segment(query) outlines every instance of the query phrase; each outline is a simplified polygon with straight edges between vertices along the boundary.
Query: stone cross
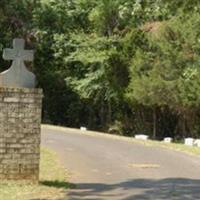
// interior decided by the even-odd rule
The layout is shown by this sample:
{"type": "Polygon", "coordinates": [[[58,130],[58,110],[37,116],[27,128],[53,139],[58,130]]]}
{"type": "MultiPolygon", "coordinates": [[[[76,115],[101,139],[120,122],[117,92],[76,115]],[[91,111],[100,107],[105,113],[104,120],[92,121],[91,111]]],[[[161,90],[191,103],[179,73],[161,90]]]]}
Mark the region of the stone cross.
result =
{"type": "Polygon", "coordinates": [[[26,50],[24,49],[25,45],[25,41],[22,39],[14,39],[13,42],[13,49],[4,49],[3,56],[4,60],[12,60],[12,64],[10,68],[0,74],[0,87],[8,87],[27,88],[34,88],[36,80],[35,76],[32,72],[28,71],[24,63],[24,61],[33,61],[34,57],[34,51],[32,50],[26,50]]]}

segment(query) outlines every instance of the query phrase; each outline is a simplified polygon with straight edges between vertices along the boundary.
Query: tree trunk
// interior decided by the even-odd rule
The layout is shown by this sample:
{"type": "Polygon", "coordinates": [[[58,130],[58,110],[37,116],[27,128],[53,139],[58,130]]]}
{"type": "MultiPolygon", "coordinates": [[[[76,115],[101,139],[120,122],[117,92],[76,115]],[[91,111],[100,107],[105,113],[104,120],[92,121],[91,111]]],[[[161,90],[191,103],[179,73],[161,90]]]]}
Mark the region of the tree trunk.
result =
{"type": "Polygon", "coordinates": [[[104,102],[102,98],[101,102],[100,115],[100,122],[101,130],[104,126],[105,122],[104,118],[105,120],[104,113],[105,115],[104,110],[104,102]]]}
{"type": "Polygon", "coordinates": [[[154,107],[153,110],[153,139],[156,139],[157,133],[157,118],[156,107],[154,107]]]}
{"type": "Polygon", "coordinates": [[[112,120],[112,111],[111,102],[109,99],[108,104],[108,114],[107,123],[110,124],[111,124],[112,120]]]}

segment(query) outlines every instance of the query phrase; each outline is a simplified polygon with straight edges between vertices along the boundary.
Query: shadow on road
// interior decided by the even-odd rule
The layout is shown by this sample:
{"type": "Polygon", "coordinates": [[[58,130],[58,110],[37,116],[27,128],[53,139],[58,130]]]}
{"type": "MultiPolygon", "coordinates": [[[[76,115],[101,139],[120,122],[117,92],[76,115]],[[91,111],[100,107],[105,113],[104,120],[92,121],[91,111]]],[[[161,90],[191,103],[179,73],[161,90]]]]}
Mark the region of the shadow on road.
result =
{"type": "Polygon", "coordinates": [[[46,186],[58,188],[67,189],[74,189],[76,186],[73,184],[66,182],[62,181],[64,182],[58,181],[41,181],[40,184],[46,186]]]}
{"type": "Polygon", "coordinates": [[[71,190],[69,193],[70,200],[73,199],[93,199],[97,200],[108,199],[137,200],[151,200],[149,199],[156,200],[195,200],[200,199],[200,180],[187,179],[179,178],[170,178],[166,179],[157,180],[149,179],[142,179],[130,180],[126,182],[122,182],[115,184],[103,184],[93,183],[77,184],[75,190],[71,190]]]}

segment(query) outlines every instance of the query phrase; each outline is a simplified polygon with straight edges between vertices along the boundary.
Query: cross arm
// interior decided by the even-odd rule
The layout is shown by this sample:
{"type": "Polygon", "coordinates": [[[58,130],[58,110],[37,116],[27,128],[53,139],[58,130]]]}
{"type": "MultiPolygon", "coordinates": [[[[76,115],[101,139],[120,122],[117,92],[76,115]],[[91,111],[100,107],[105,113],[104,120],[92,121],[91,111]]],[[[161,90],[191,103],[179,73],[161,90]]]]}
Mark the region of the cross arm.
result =
{"type": "Polygon", "coordinates": [[[32,50],[22,50],[18,51],[20,50],[6,48],[5,50],[4,48],[3,55],[3,59],[8,60],[14,60],[18,58],[24,61],[33,61],[34,57],[34,51],[32,50]]]}
{"type": "Polygon", "coordinates": [[[34,59],[34,50],[23,50],[21,55],[22,59],[22,60],[27,61],[33,61],[34,59]]]}
{"type": "Polygon", "coordinates": [[[3,59],[6,60],[14,60],[16,57],[17,51],[16,51],[12,49],[7,48],[3,50],[3,59]]]}

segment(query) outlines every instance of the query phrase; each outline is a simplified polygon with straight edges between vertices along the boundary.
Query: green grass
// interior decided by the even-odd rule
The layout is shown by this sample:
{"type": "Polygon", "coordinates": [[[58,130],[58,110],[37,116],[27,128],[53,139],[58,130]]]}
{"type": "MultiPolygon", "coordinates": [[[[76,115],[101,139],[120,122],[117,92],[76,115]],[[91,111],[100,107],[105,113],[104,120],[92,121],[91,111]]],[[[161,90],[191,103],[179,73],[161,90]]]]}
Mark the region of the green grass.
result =
{"type": "Polygon", "coordinates": [[[167,143],[156,141],[151,140],[145,141],[134,140],[134,141],[138,142],[147,146],[154,146],[167,148],[178,151],[186,153],[191,155],[195,155],[200,156],[200,148],[198,147],[193,147],[187,146],[183,144],[179,143],[167,143]]]}
{"type": "Polygon", "coordinates": [[[67,176],[65,169],[61,166],[55,153],[49,150],[42,148],[41,153],[40,176],[40,180],[39,184],[32,184],[25,182],[12,182],[4,181],[0,183],[0,200],[59,200],[66,200],[67,198],[67,189],[68,189],[73,186],[66,182],[67,176]]]}

